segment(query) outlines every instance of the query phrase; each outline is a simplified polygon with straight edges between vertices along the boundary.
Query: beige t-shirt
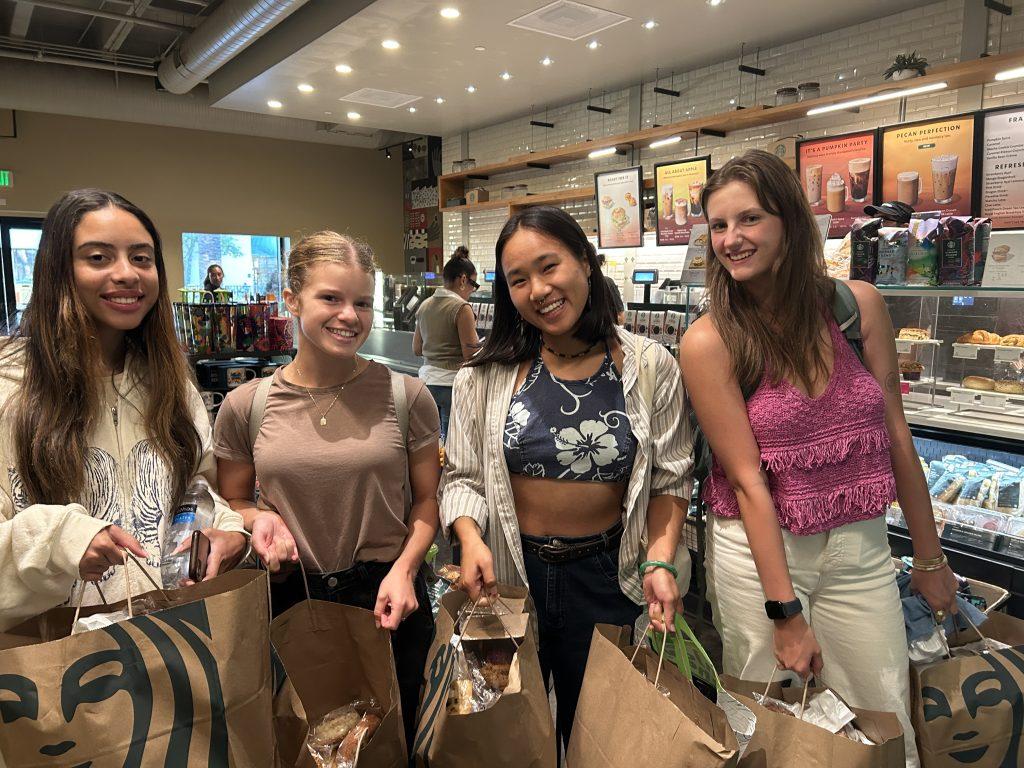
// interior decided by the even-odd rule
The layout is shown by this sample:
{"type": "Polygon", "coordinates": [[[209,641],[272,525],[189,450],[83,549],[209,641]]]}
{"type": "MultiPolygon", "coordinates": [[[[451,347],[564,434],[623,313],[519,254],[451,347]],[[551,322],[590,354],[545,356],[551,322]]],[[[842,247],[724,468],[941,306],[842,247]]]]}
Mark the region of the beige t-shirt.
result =
{"type": "Polygon", "coordinates": [[[320,426],[320,418],[340,388],[308,389],[316,402],[316,411],[307,390],[286,381],[280,368],[275,372],[254,453],[249,451],[249,416],[258,380],[247,383],[228,394],[221,406],[214,430],[214,452],[219,458],[254,464],[261,489],[261,499],[278,511],[295,537],[304,566],[317,573],[344,571],[358,562],[391,562],[399,556],[407,531],[404,485],[407,474],[407,452],[413,452],[439,440],[439,411],[423,382],[404,375],[409,411],[408,441],[403,445],[391,392],[390,370],[372,361],[365,370],[346,385],[327,414],[327,426],[320,426]]]}

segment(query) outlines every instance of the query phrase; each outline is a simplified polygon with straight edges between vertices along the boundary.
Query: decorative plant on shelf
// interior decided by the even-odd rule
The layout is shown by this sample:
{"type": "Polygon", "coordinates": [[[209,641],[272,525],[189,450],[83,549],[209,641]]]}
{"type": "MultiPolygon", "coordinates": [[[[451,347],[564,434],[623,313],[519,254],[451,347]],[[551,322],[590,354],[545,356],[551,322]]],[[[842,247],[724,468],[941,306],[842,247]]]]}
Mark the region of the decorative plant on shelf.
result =
{"type": "Polygon", "coordinates": [[[915,50],[910,54],[901,54],[897,55],[893,63],[884,73],[884,78],[897,81],[925,75],[928,62],[926,58],[918,56],[915,50]]]}

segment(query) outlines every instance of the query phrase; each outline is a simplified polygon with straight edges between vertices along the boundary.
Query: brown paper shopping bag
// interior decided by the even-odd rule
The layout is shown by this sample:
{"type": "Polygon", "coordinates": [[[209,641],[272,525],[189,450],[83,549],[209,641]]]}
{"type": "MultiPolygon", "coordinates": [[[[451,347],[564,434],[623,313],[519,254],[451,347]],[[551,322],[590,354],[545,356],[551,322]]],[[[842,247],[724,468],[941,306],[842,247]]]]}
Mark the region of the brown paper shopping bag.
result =
{"type": "Polygon", "coordinates": [[[566,759],[569,768],[627,768],[634,765],[649,768],[714,768],[737,765],[737,742],[724,714],[672,665],[667,663],[649,648],[630,645],[630,628],[596,625],[566,759]]]}
{"type": "MultiPolygon", "coordinates": [[[[1024,621],[1005,614],[993,613],[979,628],[984,637],[1012,647],[958,656],[926,665],[911,665],[912,717],[923,768],[959,768],[966,766],[1009,768],[1024,765],[1024,692],[1024,621]]],[[[960,633],[959,643],[954,641],[953,646],[980,641],[977,631],[960,633]]]]}
{"type": "Polygon", "coordinates": [[[465,592],[453,591],[443,596],[436,622],[436,635],[428,657],[425,690],[421,704],[414,751],[417,766],[427,768],[556,768],[556,751],[553,721],[535,644],[531,601],[527,589],[501,585],[498,590],[501,597],[489,611],[469,601],[465,592]],[[448,697],[455,677],[458,652],[484,653],[486,648],[506,644],[515,648],[508,685],[490,709],[466,714],[448,713],[448,697]]]}
{"type": "MultiPolygon", "coordinates": [[[[209,581],[177,590],[149,592],[133,599],[135,617],[96,630],[70,635],[75,611],[66,607],[54,609],[0,636],[0,753],[8,768],[53,768],[57,766],[207,767],[260,768],[274,766],[275,750],[272,726],[267,576],[253,571],[232,571],[209,581]]],[[[125,609],[127,601],[82,609],[82,616],[125,609]]]]}
{"type": "Polygon", "coordinates": [[[863,744],[792,716],[767,709],[756,702],[753,697],[755,692],[790,703],[798,704],[827,689],[811,686],[806,693],[804,687],[784,688],[780,682],[770,684],[745,681],[722,675],[723,687],[752,711],[757,719],[754,733],[738,765],[742,768],[787,768],[792,765],[807,768],[904,768],[905,752],[902,729],[895,714],[850,708],[857,717],[852,723],[874,742],[874,746],[863,744]]]}
{"type": "Polygon", "coordinates": [[[284,761],[295,755],[295,766],[310,767],[315,764],[304,744],[308,729],[331,711],[359,699],[374,698],[384,714],[382,722],[368,743],[361,747],[358,768],[403,768],[408,762],[397,681],[389,632],[375,627],[373,612],[341,604],[317,600],[305,600],[275,618],[271,626],[271,640],[304,711],[307,728],[293,728],[296,715],[294,706],[287,720],[290,724],[288,730],[278,730],[278,748],[284,761]]]}

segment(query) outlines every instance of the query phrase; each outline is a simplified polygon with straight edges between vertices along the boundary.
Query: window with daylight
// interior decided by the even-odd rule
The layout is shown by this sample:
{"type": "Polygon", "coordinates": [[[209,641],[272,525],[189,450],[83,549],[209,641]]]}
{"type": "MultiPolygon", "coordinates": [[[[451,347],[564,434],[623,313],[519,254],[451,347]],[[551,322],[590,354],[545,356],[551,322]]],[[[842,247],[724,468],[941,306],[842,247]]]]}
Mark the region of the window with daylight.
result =
{"type": "Polygon", "coordinates": [[[42,221],[38,219],[27,219],[11,217],[0,218],[0,277],[4,286],[0,297],[0,335],[12,332],[16,327],[31,295],[35,259],[41,236],[42,221]]]}
{"type": "Polygon", "coordinates": [[[259,295],[273,294],[280,302],[285,258],[290,245],[290,238],[269,235],[182,233],[182,248],[185,286],[191,288],[202,288],[208,268],[212,264],[219,264],[224,273],[222,288],[232,292],[232,301],[244,301],[259,295]]]}

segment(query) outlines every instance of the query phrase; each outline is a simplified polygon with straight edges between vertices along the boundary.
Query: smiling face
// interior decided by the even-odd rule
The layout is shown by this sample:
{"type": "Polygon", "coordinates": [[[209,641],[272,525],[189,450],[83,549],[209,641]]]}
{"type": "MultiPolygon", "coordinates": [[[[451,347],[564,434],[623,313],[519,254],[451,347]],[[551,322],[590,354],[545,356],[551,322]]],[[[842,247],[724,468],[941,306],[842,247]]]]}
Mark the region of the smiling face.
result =
{"type": "Polygon", "coordinates": [[[501,265],[513,304],[524,320],[548,336],[555,337],[571,334],[576,327],[586,307],[590,289],[589,279],[591,272],[590,266],[574,254],[559,240],[532,229],[520,228],[507,242],[501,254],[501,265]]]}
{"type": "Polygon", "coordinates": [[[763,208],[753,188],[743,181],[732,181],[712,193],[707,200],[707,212],[713,250],[718,261],[735,281],[750,284],[770,281],[782,253],[782,245],[785,234],[783,222],[780,217],[769,213],[763,208]]]}
{"type": "Polygon", "coordinates": [[[289,311],[298,318],[301,339],[323,354],[340,359],[353,359],[372,329],[374,277],[356,265],[337,262],[322,262],[309,266],[300,293],[296,294],[290,289],[285,289],[284,295],[289,311]]]}
{"type": "Polygon", "coordinates": [[[126,332],[137,328],[156,303],[159,295],[159,279],[153,239],[139,220],[133,215],[115,206],[108,206],[84,215],[74,232],[73,255],[73,271],[76,290],[100,337],[121,339],[126,332]]]}

